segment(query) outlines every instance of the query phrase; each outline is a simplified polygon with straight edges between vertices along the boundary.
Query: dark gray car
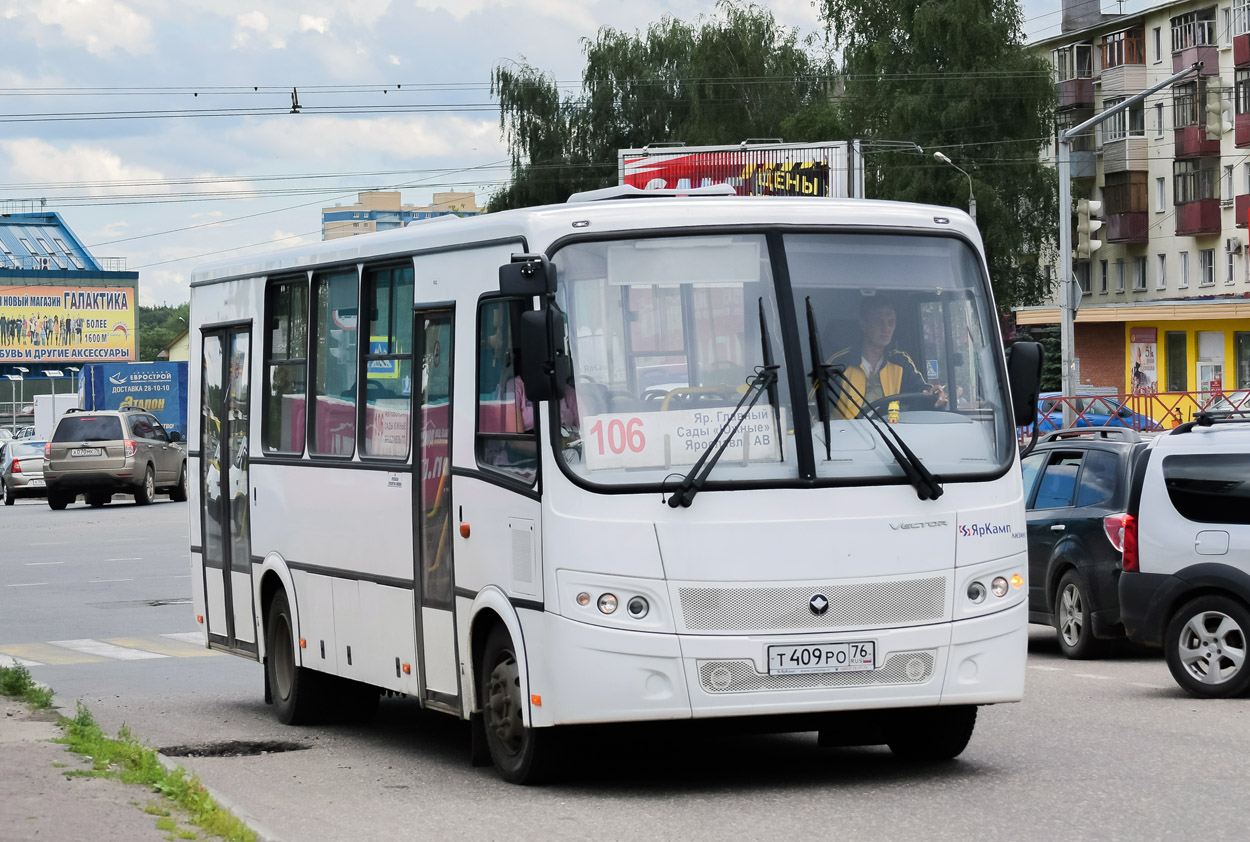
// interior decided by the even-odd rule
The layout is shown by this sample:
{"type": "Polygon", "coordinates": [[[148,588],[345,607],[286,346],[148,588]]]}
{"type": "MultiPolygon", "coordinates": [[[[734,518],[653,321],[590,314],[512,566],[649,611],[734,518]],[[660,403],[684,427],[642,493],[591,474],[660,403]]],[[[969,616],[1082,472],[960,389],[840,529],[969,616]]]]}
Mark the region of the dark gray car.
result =
{"type": "Polygon", "coordinates": [[[141,506],[150,503],[159,489],[167,490],[174,501],[187,500],[186,454],[178,442],[182,439],[178,432],[168,433],[152,414],[135,410],[109,411],[71,410],[60,419],[45,449],[44,475],[49,507],[62,510],[81,493],[89,505],[102,506],[109,502],[114,493],[131,494],[141,506]]]}

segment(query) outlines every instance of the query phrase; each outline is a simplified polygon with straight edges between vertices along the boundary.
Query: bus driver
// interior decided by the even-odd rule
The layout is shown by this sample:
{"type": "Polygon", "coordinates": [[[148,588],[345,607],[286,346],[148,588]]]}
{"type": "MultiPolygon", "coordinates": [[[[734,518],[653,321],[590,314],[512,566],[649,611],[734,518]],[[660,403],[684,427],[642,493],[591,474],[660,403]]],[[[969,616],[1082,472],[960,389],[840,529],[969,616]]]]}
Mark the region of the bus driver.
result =
{"type": "MultiPolygon", "coordinates": [[[[844,374],[853,386],[870,403],[892,395],[905,394],[925,394],[934,396],[934,408],[944,407],[948,401],[942,386],[928,383],[908,354],[891,346],[897,322],[895,307],[888,299],[875,296],[863,299],[860,310],[861,338],[858,347],[851,345],[835,352],[827,361],[831,364],[845,366],[844,374]]],[[[861,410],[861,401],[853,389],[844,389],[837,400],[837,412],[845,418],[855,418],[861,410]]]]}

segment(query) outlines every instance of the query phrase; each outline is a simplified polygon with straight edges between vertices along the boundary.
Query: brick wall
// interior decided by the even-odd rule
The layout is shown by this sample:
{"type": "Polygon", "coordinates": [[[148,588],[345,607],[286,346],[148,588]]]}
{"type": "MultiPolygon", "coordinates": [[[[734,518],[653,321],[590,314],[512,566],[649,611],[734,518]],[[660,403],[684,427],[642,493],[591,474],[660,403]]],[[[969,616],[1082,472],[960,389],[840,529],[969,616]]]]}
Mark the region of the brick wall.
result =
{"type": "Polygon", "coordinates": [[[1123,323],[1110,322],[1106,323],[1079,323],[1075,325],[1075,354],[1080,359],[1080,387],[1112,388],[1119,392],[1124,391],[1126,378],[1125,365],[1125,329],[1123,323]]]}

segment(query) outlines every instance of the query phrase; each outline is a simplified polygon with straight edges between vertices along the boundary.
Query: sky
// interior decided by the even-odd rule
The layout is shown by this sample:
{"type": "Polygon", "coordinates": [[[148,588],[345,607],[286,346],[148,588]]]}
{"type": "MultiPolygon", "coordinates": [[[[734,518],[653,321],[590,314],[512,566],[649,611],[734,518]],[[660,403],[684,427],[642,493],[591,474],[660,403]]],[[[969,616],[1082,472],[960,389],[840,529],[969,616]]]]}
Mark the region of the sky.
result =
{"type": "MultiPolygon", "coordinates": [[[[141,305],[184,303],[194,268],[224,258],[320,240],[320,208],[355,201],[358,190],[401,189],[405,204],[426,204],[437,190],[473,191],[483,205],[506,177],[506,149],[500,135],[498,106],[489,93],[490,71],[502,62],[525,61],[575,85],[583,67],[581,43],[605,25],[633,32],[667,13],[687,21],[716,10],[712,0],[267,0],[0,0],[0,212],[56,210],[97,258],[122,258],[139,275],[141,305]],[[293,91],[298,93],[300,113],[291,113],[293,91]]],[[[777,20],[806,34],[822,27],[812,0],[768,0],[777,20]]],[[[1030,39],[1058,32],[1061,0],[1024,0],[1025,27],[1030,39]]],[[[1125,12],[1147,5],[1143,0],[1127,0],[1125,12]]],[[[1116,11],[1116,0],[1104,0],[1104,11],[1116,11]]]]}

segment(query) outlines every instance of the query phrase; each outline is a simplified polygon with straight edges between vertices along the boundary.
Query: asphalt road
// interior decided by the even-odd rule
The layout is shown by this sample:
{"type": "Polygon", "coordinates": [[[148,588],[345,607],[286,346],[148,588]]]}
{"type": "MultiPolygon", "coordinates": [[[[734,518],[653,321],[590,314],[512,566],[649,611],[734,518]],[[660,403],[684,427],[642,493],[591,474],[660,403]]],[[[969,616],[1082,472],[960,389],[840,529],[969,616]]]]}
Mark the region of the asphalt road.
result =
{"type": "Polygon", "coordinates": [[[468,727],[442,715],[423,712],[410,699],[384,699],[375,722],[290,728],[279,725],[263,702],[259,664],[193,647],[181,637],[195,629],[189,603],[186,505],[164,501],[142,508],[120,499],[100,511],[78,504],[58,513],[35,500],[0,510],[0,653],[38,663],[31,673],[53,686],[64,708],[81,698],[108,730],[126,724],[148,744],[163,748],[247,741],[288,743],[256,756],[186,758],[183,762],[272,838],[291,842],[376,839],[708,840],[747,839],[960,840],[1063,840],[1245,839],[1250,779],[1244,772],[1250,746],[1250,700],[1196,701],[1179,691],[1159,656],[1135,651],[1104,661],[1071,662],[1059,655],[1050,629],[1032,627],[1026,701],[982,709],[973,742],[957,762],[936,766],[900,764],[883,748],[819,750],[814,734],[711,737],[673,729],[613,728],[578,734],[564,781],[544,788],[515,788],[468,762],[468,727]]]}

